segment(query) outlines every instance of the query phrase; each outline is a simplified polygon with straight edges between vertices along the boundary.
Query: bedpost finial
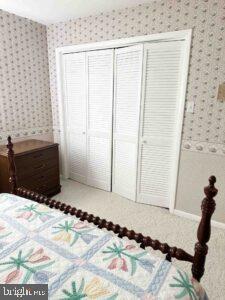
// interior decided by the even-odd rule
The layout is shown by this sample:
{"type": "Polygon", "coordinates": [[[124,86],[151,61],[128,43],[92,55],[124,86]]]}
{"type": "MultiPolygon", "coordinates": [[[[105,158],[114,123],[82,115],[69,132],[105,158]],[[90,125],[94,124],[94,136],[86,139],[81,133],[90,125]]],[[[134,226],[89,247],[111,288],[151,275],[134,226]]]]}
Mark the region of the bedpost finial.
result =
{"type": "Polygon", "coordinates": [[[208,199],[212,199],[216,196],[218,192],[217,187],[216,189],[214,185],[216,182],[216,177],[213,175],[209,177],[209,185],[204,188],[204,192],[206,196],[208,199]]]}
{"type": "Polygon", "coordinates": [[[16,168],[15,164],[14,157],[13,143],[11,141],[11,136],[8,136],[7,141],[8,139],[7,149],[8,147],[8,151],[9,169],[9,183],[11,187],[11,192],[12,194],[16,194],[17,185],[16,168]]]}
{"type": "Polygon", "coordinates": [[[7,139],[8,142],[7,147],[10,151],[11,150],[13,146],[12,142],[11,141],[11,136],[9,135],[7,139]]]}
{"type": "Polygon", "coordinates": [[[214,185],[216,181],[216,176],[210,176],[209,181],[209,185],[204,188],[204,192],[206,196],[203,200],[201,207],[202,215],[200,223],[198,228],[197,235],[198,241],[195,245],[195,252],[193,260],[192,271],[193,276],[196,280],[200,281],[200,280],[204,273],[206,256],[208,251],[208,247],[207,244],[210,238],[211,230],[211,218],[215,210],[216,204],[214,198],[217,194],[218,190],[216,189],[214,185]]]}
{"type": "Polygon", "coordinates": [[[212,176],[210,176],[208,180],[209,180],[210,186],[213,186],[214,187],[215,182],[216,184],[216,178],[213,174],[212,176]]]}

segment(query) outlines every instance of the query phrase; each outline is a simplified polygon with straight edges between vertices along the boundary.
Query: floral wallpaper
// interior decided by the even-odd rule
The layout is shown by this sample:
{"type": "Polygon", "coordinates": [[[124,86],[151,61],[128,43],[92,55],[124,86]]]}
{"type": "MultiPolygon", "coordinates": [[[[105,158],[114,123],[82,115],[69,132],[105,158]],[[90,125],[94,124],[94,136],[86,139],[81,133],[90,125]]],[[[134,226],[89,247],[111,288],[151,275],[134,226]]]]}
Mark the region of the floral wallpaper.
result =
{"type": "Polygon", "coordinates": [[[49,82],[48,59],[47,47],[46,28],[45,26],[21,17],[0,10],[0,35],[1,39],[0,44],[0,143],[5,140],[7,135],[10,134],[15,138],[21,138],[34,135],[42,135],[52,131],[52,118],[50,94],[49,82]]]}
{"type": "Polygon", "coordinates": [[[165,0],[163,1],[155,1],[133,8],[129,8],[122,10],[79,19],[63,23],[54,24],[47,27],[48,46],[52,104],[53,122],[55,139],[57,140],[59,135],[59,125],[56,82],[55,51],[56,47],[74,44],[86,43],[142,35],[164,32],[188,29],[193,29],[189,76],[186,101],[194,101],[195,104],[194,113],[185,112],[183,131],[183,149],[209,153],[221,154],[225,155],[225,102],[216,101],[217,95],[218,85],[225,81],[225,0],[165,0]]]}

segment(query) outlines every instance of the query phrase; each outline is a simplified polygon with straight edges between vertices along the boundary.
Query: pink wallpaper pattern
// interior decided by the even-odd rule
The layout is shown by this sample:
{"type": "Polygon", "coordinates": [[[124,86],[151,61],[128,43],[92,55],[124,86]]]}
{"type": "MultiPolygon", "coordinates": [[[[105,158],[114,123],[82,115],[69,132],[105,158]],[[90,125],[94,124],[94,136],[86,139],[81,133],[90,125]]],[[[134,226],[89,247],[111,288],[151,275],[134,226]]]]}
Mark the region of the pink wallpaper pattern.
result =
{"type": "Polygon", "coordinates": [[[5,140],[6,136],[10,134],[15,138],[22,138],[28,136],[50,133],[52,130],[52,118],[50,94],[49,82],[48,59],[47,47],[46,28],[45,26],[21,17],[0,10],[0,103],[0,143],[5,140]]]}
{"type": "Polygon", "coordinates": [[[58,139],[59,127],[56,81],[55,58],[55,48],[61,46],[93,42],[156,33],[188,29],[193,28],[193,34],[188,85],[187,92],[187,101],[195,101],[195,107],[194,114],[185,113],[183,131],[183,149],[219,154],[225,154],[225,102],[222,103],[216,100],[218,84],[225,81],[225,0],[165,0],[163,1],[156,1],[133,8],[129,8],[80,19],[73,21],[51,25],[47,27],[52,105],[54,133],[56,139],[58,139]]]}

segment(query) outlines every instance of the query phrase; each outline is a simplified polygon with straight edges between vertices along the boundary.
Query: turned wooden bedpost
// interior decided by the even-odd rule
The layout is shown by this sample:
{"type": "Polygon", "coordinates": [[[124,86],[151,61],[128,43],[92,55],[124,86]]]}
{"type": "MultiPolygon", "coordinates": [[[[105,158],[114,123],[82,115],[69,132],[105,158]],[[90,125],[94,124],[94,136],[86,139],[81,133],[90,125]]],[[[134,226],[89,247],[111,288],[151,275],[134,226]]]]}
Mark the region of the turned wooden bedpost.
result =
{"type": "Polygon", "coordinates": [[[8,142],[7,146],[8,150],[9,170],[9,181],[11,188],[11,192],[12,194],[16,194],[17,190],[17,185],[16,168],[14,158],[13,143],[11,142],[11,138],[12,137],[8,136],[8,142]]]}
{"type": "Polygon", "coordinates": [[[217,194],[218,190],[216,189],[214,185],[216,181],[216,177],[212,175],[209,179],[209,185],[203,189],[206,196],[203,200],[201,205],[202,215],[200,223],[198,228],[197,235],[198,241],[195,245],[195,252],[193,260],[192,271],[193,276],[196,280],[200,281],[204,273],[205,267],[204,269],[206,257],[208,250],[207,242],[209,241],[211,232],[211,217],[214,212],[216,204],[214,198],[217,194]]]}

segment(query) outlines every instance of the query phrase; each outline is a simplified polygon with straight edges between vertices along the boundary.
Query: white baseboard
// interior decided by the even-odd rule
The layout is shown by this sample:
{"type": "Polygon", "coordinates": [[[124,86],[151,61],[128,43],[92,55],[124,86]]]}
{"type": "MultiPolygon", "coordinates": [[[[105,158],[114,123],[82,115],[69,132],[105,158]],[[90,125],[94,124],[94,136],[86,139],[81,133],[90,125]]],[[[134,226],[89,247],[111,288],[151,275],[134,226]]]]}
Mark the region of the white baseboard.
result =
{"type": "MultiPolygon", "coordinates": [[[[173,213],[176,215],[183,217],[184,217],[191,220],[200,221],[201,217],[193,214],[178,210],[174,209],[173,213]]],[[[225,223],[219,222],[212,220],[211,223],[211,225],[218,228],[225,229],[225,223]]]]}

